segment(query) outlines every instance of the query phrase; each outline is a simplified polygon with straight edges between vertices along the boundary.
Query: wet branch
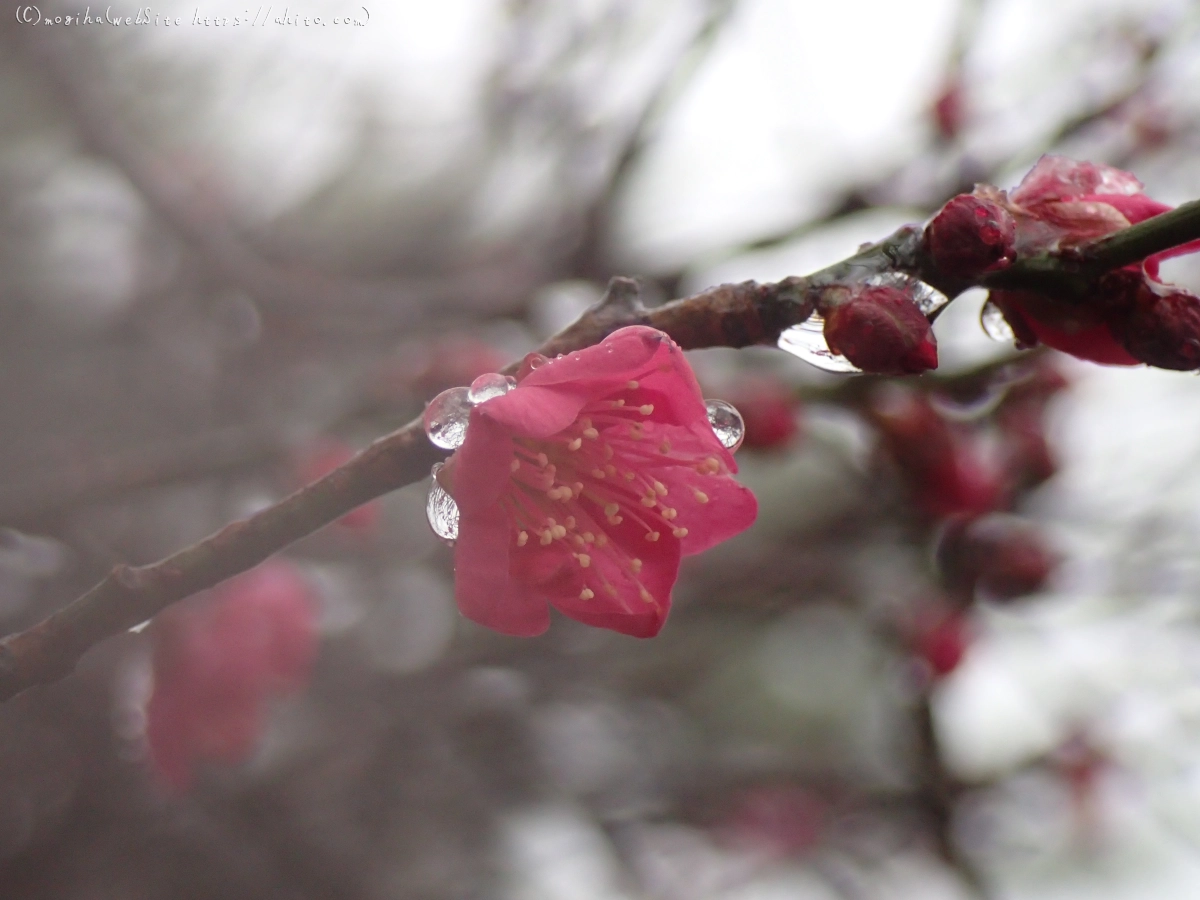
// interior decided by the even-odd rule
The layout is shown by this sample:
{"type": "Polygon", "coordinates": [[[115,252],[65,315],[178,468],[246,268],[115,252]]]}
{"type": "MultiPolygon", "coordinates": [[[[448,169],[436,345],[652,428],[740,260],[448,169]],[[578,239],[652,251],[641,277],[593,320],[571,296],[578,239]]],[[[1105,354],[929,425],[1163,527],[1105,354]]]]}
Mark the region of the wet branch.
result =
{"type": "MultiPolygon", "coordinates": [[[[419,419],[374,442],[346,464],[277,503],[156,563],[140,567],[118,564],[102,581],[77,600],[27,630],[0,640],[0,702],[34,685],[55,681],[70,672],[87,648],[150,617],[171,604],[248,569],[369,500],[422,479],[441,454],[425,438],[419,419]]],[[[548,357],[593,345],[622,326],[641,323],[667,332],[683,349],[723,346],[736,348],[776,342],[782,331],[809,318],[821,291],[831,283],[888,271],[903,271],[917,276],[953,296],[971,285],[954,284],[934,270],[921,248],[921,228],[907,225],[882,241],[865,247],[852,257],[807,277],[793,276],[774,283],[724,284],[650,310],[641,305],[635,280],[615,277],[603,298],[576,322],[544,344],[540,351],[548,357]]],[[[1154,218],[1075,251],[1070,260],[1042,257],[1032,260],[1025,277],[1036,282],[1041,272],[1050,286],[1060,283],[1063,270],[1078,278],[1079,258],[1100,269],[1120,265],[1129,246],[1151,253],[1169,248],[1192,233],[1197,204],[1188,204],[1164,227],[1154,218]]]]}

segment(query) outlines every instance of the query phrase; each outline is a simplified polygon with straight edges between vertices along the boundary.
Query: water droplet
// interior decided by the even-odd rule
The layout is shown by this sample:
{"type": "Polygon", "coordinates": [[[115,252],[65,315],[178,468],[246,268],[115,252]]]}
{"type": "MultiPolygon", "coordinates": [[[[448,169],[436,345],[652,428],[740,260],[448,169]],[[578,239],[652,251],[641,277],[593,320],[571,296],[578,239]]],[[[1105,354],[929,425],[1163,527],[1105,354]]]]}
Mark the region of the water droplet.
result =
{"type": "Polygon", "coordinates": [[[515,378],[496,373],[489,373],[480,376],[473,381],[468,391],[467,399],[474,406],[504,395],[515,387],[517,383],[515,378]]]}
{"type": "Polygon", "coordinates": [[[709,421],[718,439],[727,450],[734,451],[741,445],[745,434],[745,426],[742,416],[732,404],[722,400],[706,400],[705,403],[709,421]]]}
{"type": "Polygon", "coordinates": [[[980,318],[981,326],[988,337],[995,341],[1009,343],[1013,343],[1015,339],[1015,334],[1000,308],[989,299],[984,305],[981,311],[980,318]]]}
{"type": "Polygon", "coordinates": [[[914,303],[922,313],[928,316],[946,305],[949,301],[948,297],[925,282],[902,273],[890,272],[875,275],[868,278],[865,283],[874,286],[887,286],[899,288],[908,292],[914,303]]]}
{"type": "Polygon", "coordinates": [[[426,409],[423,417],[424,429],[430,441],[437,447],[448,450],[458,449],[465,439],[471,406],[468,396],[469,390],[465,387],[455,387],[438,394],[430,403],[426,409]]]}
{"type": "Polygon", "coordinates": [[[784,331],[779,338],[777,346],[808,363],[824,371],[840,373],[861,373],[860,369],[843,356],[830,350],[824,336],[823,330],[824,322],[822,317],[814,313],[807,320],[784,331]]]}
{"type": "Polygon", "coordinates": [[[435,463],[430,473],[433,477],[426,507],[427,519],[431,528],[438,537],[452,546],[458,537],[459,511],[454,499],[441,487],[436,478],[443,464],[435,463]]]}

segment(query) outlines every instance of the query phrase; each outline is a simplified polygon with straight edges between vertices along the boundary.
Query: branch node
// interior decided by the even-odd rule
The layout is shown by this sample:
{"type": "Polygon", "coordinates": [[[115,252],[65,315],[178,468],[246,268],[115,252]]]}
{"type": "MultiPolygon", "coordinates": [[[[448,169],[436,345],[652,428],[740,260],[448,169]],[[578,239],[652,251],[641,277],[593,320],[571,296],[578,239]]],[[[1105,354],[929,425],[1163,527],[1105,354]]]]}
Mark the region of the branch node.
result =
{"type": "Polygon", "coordinates": [[[636,279],[620,276],[611,278],[602,297],[590,312],[596,313],[633,315],[639,316],[644,314],[646,310],[640,299],[640,288],[636,279]]]}

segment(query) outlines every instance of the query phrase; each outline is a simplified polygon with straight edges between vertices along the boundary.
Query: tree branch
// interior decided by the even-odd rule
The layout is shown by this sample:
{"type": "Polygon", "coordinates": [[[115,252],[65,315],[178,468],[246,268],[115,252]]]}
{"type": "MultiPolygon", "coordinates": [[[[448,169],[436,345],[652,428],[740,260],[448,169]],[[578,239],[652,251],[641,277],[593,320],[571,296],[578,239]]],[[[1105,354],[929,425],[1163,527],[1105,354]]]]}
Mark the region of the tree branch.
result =
{"type": "Polygon", "coordinates": [[[1200,239],[1200,199],[1185,203],[1174,209],[1095,241],[1080,250],[1079,258],[1085,273],[1094,277],[1144,259],[1150,255],[1200,239]]]}
{"type": "MultiPolygon", "coordinates": [[[[73,603],[29,629],[0,640],[0,702],[36,684],[52,682],[70,672],[87,648],[148,618],[170,604],[246,570],[367,501],[424,478],[441,453],[426,440],[419,419],[371,444],[346,464],[276,504],[154,564],[140,567],[117,565],[105,579],[73,603]]],[[[650,310],[639,301],[636,281],[614,277],[603,298],[576,322],[544,344],[539,351],[549,357],[593,345],[622,326],[641,323],[666,332],[684,349],[774,344],[784,330],[809,318],[822,291],[832,284],[889,271],[908,272],[952,296],[973,285],[953,281],[935,270],[921,246],[921,227],[909,225],[842,261],[807,277],[793,276],[771,284],[748,282],[722,285],[650,310]]],[[[1049,289],[1082,277],[1080,259],[1096,273],[1121,265],[1134,247],[1139,254],[1163,251],[1193,236],[1200,216],[1200,204],[1193,203],[1062,255],[1019,262],[1001,274],[1007,278],[1016,270],[1025,283],[1049,289]]],[[[987,286],[1000,278],[988,277],[980,283],[987,286]]],[[[504,370],[510,374],[516,371],[516,362],[504,370]]]]}

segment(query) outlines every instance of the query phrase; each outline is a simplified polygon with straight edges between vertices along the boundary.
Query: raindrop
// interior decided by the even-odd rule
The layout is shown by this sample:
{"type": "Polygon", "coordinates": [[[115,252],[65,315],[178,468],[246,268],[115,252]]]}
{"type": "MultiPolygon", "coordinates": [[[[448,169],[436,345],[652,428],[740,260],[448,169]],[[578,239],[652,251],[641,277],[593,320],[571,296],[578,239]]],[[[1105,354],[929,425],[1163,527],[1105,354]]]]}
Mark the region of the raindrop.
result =
{"type": "Polygon", "coordinates": [[[898,288],[907,292],[917,307],[924,315],[929,316],[950,302],[947,296],[923,281],[898,272],[887,272],[868,277],[866,283],[873,286],[886,286],[898,288]]]}
{"type": "Polygon", "coordinates": [[[824,371],[840,373],[858,373],[862,371],[845,357],[830,350],[823,334],[824,321],[822,317],[814,313],[807,320],[784,331],[777,340],[779,348],[824,371]]]}
{"type": "Polygon", "coordinates": [[[989,338],[998,342],[1013,343],[1015,339],[1015,334],[1000,308],[989,299],[984,305],[981,311],[980,320],[982,328],[989,338]]]}
{"type": "Polygon", "coordinates": [[[482,374],[472,382],[468,392],[467,399],[473,405],[477,405],[498,397],[502,396],[515,387],[517,383],[515,378],[496,373],[482,374]]]}
{"type": "Polygon", "coordinates": [[[458,537],[459,511],[454,499],[440,486],[436,477],[443,464],[439,462],[432,467],[431,474],[433,478],[426,506],[427,518],[431,528],[443,541],[452,546],[458,537]]]}
{"type": "Polygon", "coordinates": [[[709,421],[718,439],[727,450],[734,451],[741,445],[745,434],[745,426],[742,416],[734,406],[724,400],[706,400],[705,403],[709,421]]]}
{"type": "Polygon", "coordinates": [[[465,439],[471,406],[468,396],[470,390],[465,387],[455,387],[442,392],[433,399],[425,410],[423,417],[424,429],[430,441],[437,447],[448,450],[458,449],[465,439]]]}

